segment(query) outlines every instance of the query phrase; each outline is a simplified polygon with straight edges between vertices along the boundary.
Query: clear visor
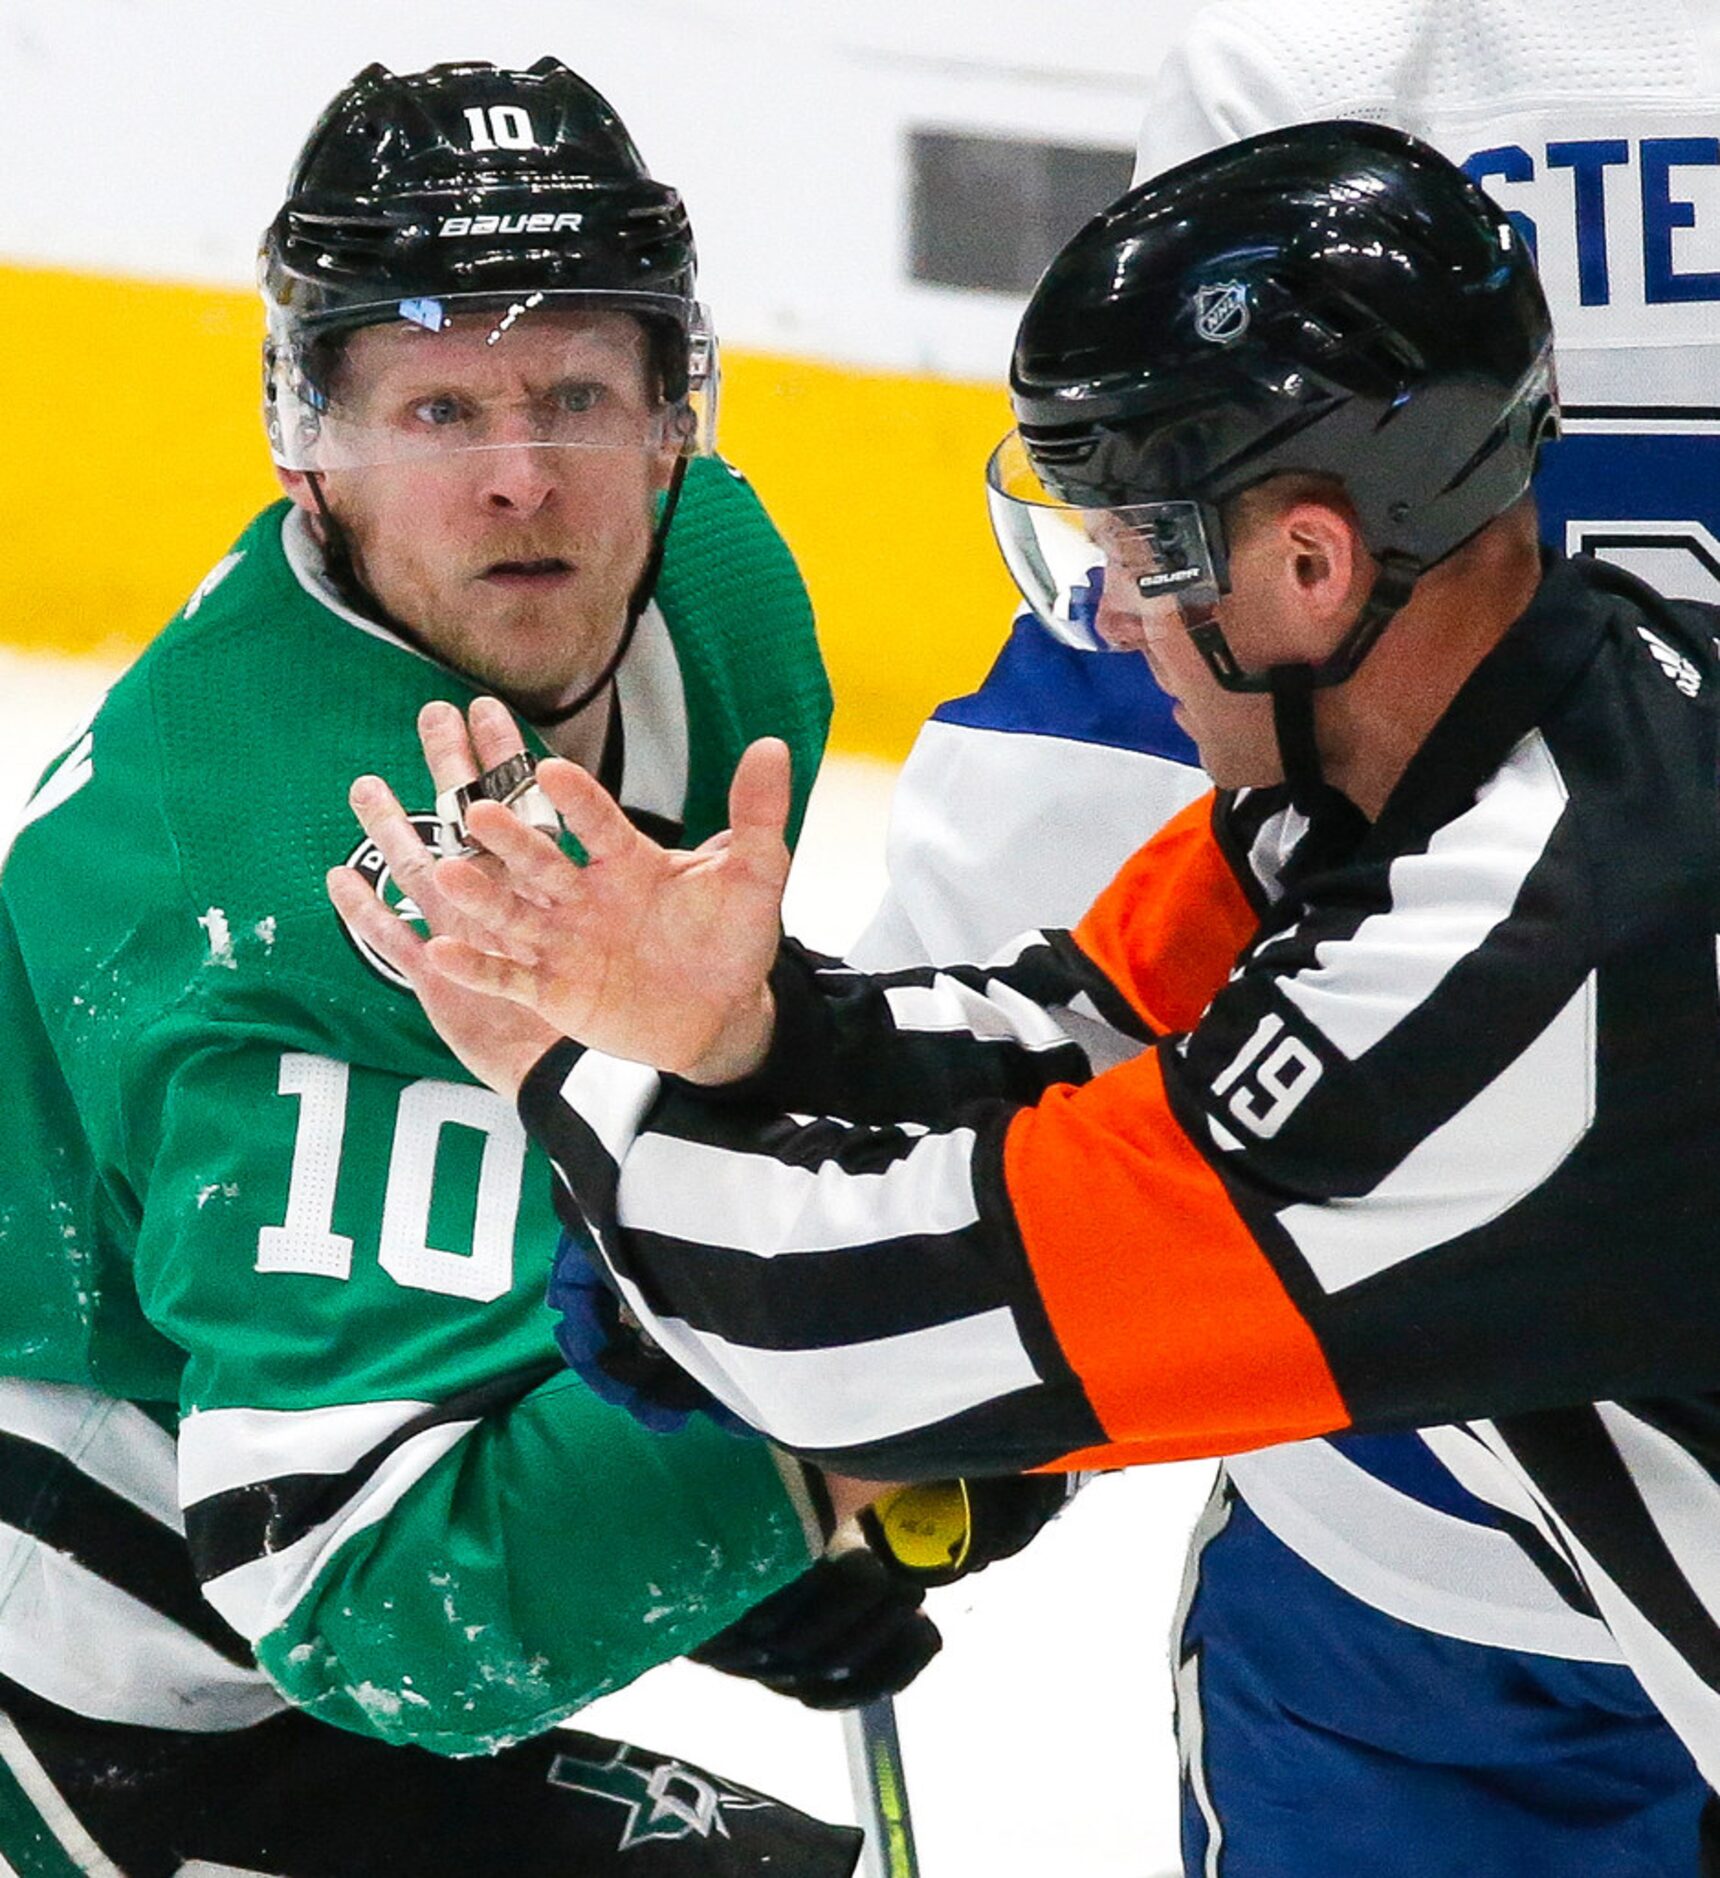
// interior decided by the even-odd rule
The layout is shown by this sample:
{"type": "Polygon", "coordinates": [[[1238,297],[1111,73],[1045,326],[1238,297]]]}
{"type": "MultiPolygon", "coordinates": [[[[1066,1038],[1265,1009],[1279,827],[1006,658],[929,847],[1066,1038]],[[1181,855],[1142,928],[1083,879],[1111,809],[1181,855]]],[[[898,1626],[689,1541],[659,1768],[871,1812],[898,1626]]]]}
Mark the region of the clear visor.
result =
{"type": "Polygon", "coordinates": [[[1134,651],[1170,630],[1185,630],[1191,618],[1215,606],[1221,592],[1200,506],[1192,501],[1172,500],[1104,508],[1077,508],[1053,496],[1039,479],[1018,432],[1011,432],[993,453],[987,468],[987,496],[993,530],[1006,563],[1026,603],[1054,637],[1083,650],[1134,651]]]}
{"type": "Polygon", "coordinates": [[[320,472],[398,463],[458,463],[470,452],[528,448],[680,455],[708,454],[714,449],[718,367],[715,336],[702,307],[696,308],[688,337],[688,388],[680,401],[663,401],[647,305],[630,306],[600,294],[560,291],[528,294],[513,302],[492,295],[411,300],[348,311],[337,331],[323,332],[274,319],[265,356],[265,415],[274,459],[282,468],[320,472]]]}

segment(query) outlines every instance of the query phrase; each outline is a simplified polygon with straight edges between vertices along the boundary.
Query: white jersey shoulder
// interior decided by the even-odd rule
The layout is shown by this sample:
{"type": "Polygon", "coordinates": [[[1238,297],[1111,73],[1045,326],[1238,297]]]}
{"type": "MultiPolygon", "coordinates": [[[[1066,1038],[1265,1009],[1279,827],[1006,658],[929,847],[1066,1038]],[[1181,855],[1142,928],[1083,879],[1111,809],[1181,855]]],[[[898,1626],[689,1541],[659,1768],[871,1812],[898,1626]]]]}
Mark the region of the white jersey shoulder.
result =
{"type": "Polygon", "coordinates": [[[933,720],[924,726],[906,763],[892,803],[887,849],[889,885],[885,900],[848,957],[863,970],[884,972],[925,964],[945,965],[986,958],[1024,929],[1073,927],[1127,858],[1171,815],[1211,787],[1202,770],[1162,755],[1041,734],[933,720]]]}
{"type": "Polygon", "coordinates": [[[1386,121],[1424,138],[1465,167],[1518,221],[1535,249],[1555,318],[1564,402],[1571,405],[1713,404],[1712,361],[1701,352],[1720,343],[1720,150],[1714,108],[1720,96],[1720,10],[1702,0],[1648,0],[1626,9],[1606,0],[1356,0],[1340,9],[1323,0],[1216,0],[1197,14],[1155,78],[1138,153],[1137,181],[1242,136],[1327,116],[1386,121]]]}

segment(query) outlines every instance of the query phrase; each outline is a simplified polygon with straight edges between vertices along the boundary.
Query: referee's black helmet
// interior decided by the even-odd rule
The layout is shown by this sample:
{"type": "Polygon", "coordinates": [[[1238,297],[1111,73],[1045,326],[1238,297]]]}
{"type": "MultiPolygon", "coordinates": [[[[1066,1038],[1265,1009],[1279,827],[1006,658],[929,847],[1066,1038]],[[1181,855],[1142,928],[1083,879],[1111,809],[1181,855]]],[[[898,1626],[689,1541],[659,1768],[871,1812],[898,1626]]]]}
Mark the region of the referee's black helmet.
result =
{"type": "MultiPolygon", "coordinates": [[[[1341,480],[1368,546],[1401,600],[1416,575],[1447,557],[1526,491],[1543,441],[1557,429],[1550,319],[1531,254],[1507,215],[1445,157],[1403,132],[1359,121],[1323,121],[1267,133],[1205,155],[1141,184],[1078,231],[1036,286],[1019,328],[1009,381],[1021,443],[1050,495],[1083,510],[1182,500],[1201,504],[1224,582],[1222,504],[1280,471],[1308,472],[1341,480]]],[[[1314,682],[1342,682],[1391,613],[1377,605],[1314,682]]],[[[1264,688],[1232,663],[1220,682],[1264,688]]]]}

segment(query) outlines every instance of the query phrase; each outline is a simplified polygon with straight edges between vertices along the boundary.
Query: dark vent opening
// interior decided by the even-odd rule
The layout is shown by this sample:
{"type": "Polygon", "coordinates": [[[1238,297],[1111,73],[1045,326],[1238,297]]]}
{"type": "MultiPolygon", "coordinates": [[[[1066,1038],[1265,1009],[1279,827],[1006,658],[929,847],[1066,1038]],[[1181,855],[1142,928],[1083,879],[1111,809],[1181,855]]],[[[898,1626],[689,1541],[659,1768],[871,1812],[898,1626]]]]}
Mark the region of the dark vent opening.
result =
{"type": "Polygon", "coordinates": [[[913,279],[939,285],[1015,295],[1027,294],[1054,255],[1089,217],[1115,200],[1129,185],[1133,159],[1127,149],[1085,147],[943,131],[919,130],[910,133],[910,274],[913,279]]]}

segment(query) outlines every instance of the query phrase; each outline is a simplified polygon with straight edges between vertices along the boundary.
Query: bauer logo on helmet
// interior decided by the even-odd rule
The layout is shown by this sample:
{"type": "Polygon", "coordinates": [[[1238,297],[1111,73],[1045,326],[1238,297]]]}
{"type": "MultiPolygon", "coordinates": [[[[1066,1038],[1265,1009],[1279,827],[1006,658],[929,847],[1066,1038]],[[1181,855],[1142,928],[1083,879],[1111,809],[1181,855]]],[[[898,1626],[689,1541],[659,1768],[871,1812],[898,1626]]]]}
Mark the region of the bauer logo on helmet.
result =
{"type": "Polygon", "coordinates": [[[438,239],[472,236],[509,235],[524,233],[555,233],[580,230],[585,216],[576,212],[536,212],[529,214],[505,215],[451,216],[444,219],[438,231],[438,239]]]}

